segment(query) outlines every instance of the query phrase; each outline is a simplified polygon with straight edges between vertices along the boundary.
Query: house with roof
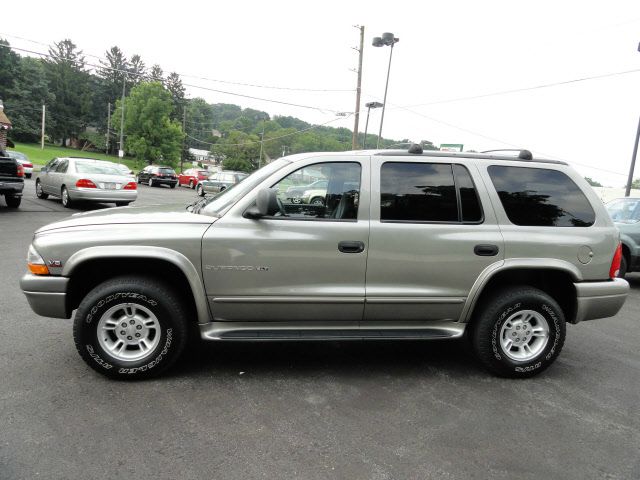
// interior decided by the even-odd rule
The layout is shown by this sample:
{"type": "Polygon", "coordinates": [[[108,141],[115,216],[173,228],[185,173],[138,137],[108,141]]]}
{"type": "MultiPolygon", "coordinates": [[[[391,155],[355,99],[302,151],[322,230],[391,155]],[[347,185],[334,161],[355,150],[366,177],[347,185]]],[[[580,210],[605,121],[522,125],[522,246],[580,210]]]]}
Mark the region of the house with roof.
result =
{"type": "Polygon", "coordinates": [[[11,122],[4,112],[4,106],[1,99],[0,102],[0,150],[6,150],[7,144],[7,134],[12,125],[11,122]]]}

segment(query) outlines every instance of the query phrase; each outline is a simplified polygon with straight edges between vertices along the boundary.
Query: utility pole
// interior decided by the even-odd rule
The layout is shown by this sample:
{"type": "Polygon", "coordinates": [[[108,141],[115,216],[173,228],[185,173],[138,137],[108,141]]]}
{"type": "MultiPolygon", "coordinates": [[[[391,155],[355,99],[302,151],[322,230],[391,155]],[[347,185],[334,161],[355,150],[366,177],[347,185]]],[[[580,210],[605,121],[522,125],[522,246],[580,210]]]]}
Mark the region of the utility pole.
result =
{"type": "Polygon", "coordinates": [[[124,146],[123,139],[124,135],[123,134],[124,122],[125,100],[126,73],[123,76],[123,85],[121,103],[121,117],[120,134],[119,151],[118,153],[119,159],[122,159],[124,156],[124,146]]]}
{"type": "Polygon", "coordinates": [[[638,147],[640,139],[640,119],[639,121],[633,151],[631,164],[629,172],[628,180],[626,186],[625,197],[629,197],[631,188],[633,182],[633,178],[635,166],[636,159],[638,151],[638,147]]]}
{"type": "Polygon", "coordinates": [[[183,173],[183,166],[186,149],[186,104],[183,108],[183,143],[181,159],[180,172],[183,173]]]}
{"type": "Polygon", "coordinates": [[[42,106],[42,116],[41,137],[41,150],[45,149],[44,148],[45,127],[46,115],[46,108],[44,103],[42,106]]]}
{"type": "Polygon", "coordinates": [[[364,40],[364,36],[365,26],[354,26],[360,30],[360,45],[359,49],[355,49],[359,52],[359,64],[357,74],[356,104],[355,111],[354,127],[352,141],[352,149],[355,150],[359,148],[358,135],[361,92],[362,71],[364,40]]]}
{"type": "Polygon", "coordinates": [[[110,112],[111,105],[109,101],[108,106],[108,119],[106,137],[106,145],[105,154],[109,155],[109,146],[111,122],[111,110],[110,112]]]}
{"type": "Polygon", "coordinates": [[[261,138],[260,145],[259,167],[260,168],[261,168],[263,149],[264,134],[265,128],[265,117],[263,117],[262,128],[261,138]]]}

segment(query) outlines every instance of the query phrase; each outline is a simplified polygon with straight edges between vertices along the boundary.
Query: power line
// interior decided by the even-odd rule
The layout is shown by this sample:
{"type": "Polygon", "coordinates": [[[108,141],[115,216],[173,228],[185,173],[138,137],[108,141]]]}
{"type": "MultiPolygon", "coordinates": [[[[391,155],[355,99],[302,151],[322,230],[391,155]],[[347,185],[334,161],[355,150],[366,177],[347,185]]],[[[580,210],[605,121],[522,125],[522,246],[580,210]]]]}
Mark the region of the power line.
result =
{"type": "Polygon", "coordinates": [[[574,79],[533,86],[495,92],[484,94],[433,101],[425,103],[415,104],[406,106],[411,108],[426,106],[464,101],[489,97],[516,93],[565,85],[587,81],[640,72],[640,69],[632,69],[630,70],[620,71],[574,79]]]}
{"type": "MultiPolygon", "coordinates": [[[[238,97],[245,98],[272,103],[290,106],[318,111],[322,113],[329,112],[338,114],[343,111],[295,103],[260,97],[221,90],[192,84],[182,83],[183,86],[195,88],[238,97]]],[[[82,61],[76,63],[81,63],[86,66],[120,73],[124,73],[130,76],[137,76],[143,78],[149,78],[145,75],[122,69],[118,69],[102,65],[97,65],[82,61]]],[[[47,54],[27,49],[0,44],[0,47],[4,47],[10,49],[38,55],[43,57],[52,58],[69,62],[69,60],[50,53],[47,54]]]]}
{"type": "MultiPolygon", "coordinates": [[[[241,86],[257,88],[290,91],[321,92],[354,92],[356,89],[329,89],[293,87],[285,87],[281,86],[265,85],[227,80],[215,79],[211,78],[179,73],[180,76],[184,78],[192,78],[198,80],[203,80],[218,83],[241,86]]],[[[38,41],[15,35],[0,33],[1,36],[17,39],[50,48],[50,45],[43,42],[38,41]]],[[[85,53],[83,52],[84,55],[100,60],[104,60],[104,58],[96,55],[85,53]]]]}

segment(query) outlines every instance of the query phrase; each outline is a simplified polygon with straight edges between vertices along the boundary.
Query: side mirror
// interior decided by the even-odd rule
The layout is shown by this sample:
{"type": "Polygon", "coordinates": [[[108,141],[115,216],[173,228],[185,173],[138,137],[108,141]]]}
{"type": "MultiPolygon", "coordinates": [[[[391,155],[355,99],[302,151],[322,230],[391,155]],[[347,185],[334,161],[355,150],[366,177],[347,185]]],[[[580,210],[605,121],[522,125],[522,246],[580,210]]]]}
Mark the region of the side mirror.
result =
{"type": "Polygon", "coordinates": [[[246,210],[244,216],[251,219],[258,219],[267,216],[272,216],[279,211],[279,209],[276,190],[269,188],[263,188],[258,193],[256,200],[256,205],[251,207],[246,210]]]}

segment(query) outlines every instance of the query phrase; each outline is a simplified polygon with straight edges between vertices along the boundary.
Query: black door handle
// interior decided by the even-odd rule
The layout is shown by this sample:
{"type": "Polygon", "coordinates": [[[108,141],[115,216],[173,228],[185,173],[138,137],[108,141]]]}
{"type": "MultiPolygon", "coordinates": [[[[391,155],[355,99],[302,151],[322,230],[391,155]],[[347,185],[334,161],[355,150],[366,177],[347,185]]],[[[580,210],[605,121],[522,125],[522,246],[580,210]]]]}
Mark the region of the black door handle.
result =
{"type": "Polygon", "coordinates": [[[345,253],[360,253],[364,251],[365,246],[363,242],[359,241],[341,241],[338,245],[338,251],[345,253]]]}
{"type": "Polygon", "coordinates": [[[499,247],[497,245],[487,244],[481,244],[474,247],[474,254],[481,256],[493,256],[497,255],[499,251],[499,247]]]}

